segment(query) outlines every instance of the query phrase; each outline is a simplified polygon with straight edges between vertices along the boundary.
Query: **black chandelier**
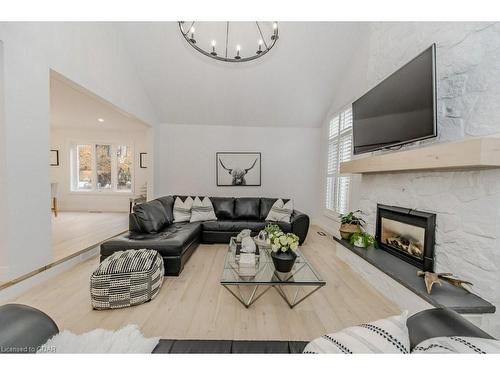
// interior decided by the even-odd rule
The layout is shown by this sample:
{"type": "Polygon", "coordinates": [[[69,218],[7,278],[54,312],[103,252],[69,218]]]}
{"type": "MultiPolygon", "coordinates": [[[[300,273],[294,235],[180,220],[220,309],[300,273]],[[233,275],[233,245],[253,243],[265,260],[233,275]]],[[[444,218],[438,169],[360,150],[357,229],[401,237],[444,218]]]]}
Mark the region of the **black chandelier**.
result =
{"type": "Polygon", "coordinates": [[[186,41],[196,50],[206,56],[220,61],[231,62],[244,62],[254,60],[263,56],[271,50],[279,39],[278,26],[277,21],[269,22],[255,21],[254,25],[245,29],[247,38],[248,44],[255,43],[253,46],[247,45],[243,45],[243,42],[235,39],[242,34],[237,32],[238,26],[244,24],[240,22],[202,22],[206,25],[198,27],[198,23],[194,21],[182,21],[178,22],[181,33],[186,41]],[[220,38],[217,40],[215,34],[220,38]],[[207,24],[213,27],[206,27],[207,24]],[[246,51],[252,51],[250,54],[246,51]],[[219,33],[215,32],[219,29],[219,33]],[[219,46],[221,42],[221,49],[219,46]]]}

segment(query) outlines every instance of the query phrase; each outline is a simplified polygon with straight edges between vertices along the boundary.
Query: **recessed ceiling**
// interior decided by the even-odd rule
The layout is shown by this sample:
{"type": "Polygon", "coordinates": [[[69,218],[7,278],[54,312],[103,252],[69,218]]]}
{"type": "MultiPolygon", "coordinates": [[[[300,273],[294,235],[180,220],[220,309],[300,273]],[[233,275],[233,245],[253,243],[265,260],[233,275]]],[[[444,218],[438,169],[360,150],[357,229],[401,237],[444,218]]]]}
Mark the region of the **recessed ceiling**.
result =
{"type": "Polygon", "coordinates": [[[131,131],[144,130],[150,127],[139,120],[100,98],[55,72],[51,72],[50,83],[50,106],[51,126],[55,128],[116,130],[131,131]]]}
{"type": "MultiPolygon", "coordinates": [[[[332,103],[336,90],[352,59],[360,40],[365,37],[368,24],[351,22],[279,22],[280,39],[274,48],[266,55],[254,61],[242,63],[232,63],[216,61],[201,54],[188,45],[180,33],[177,22],[146,23],[136,22],[119,24],[146,90],[161,122],[173,124],[198,124],[244,126],[317,127],[321,125],[332,103]]],[[[205,36],[206,40],[199,43],[208,43],[211,36],[205,36]]],[[[242,50],[256,47],[241,45],[242,50]]]]}

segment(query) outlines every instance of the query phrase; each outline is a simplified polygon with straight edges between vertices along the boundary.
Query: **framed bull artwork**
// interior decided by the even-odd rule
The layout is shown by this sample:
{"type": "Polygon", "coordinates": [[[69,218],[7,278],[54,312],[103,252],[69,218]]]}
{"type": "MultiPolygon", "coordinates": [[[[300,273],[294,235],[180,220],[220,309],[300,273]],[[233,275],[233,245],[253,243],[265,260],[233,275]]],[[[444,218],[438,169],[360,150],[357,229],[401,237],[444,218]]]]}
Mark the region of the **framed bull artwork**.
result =
{"type": "Polygon", "coordinates": [[[261,186],[261,152],[216,152],[216,174],[217,186],[261,186]]]}

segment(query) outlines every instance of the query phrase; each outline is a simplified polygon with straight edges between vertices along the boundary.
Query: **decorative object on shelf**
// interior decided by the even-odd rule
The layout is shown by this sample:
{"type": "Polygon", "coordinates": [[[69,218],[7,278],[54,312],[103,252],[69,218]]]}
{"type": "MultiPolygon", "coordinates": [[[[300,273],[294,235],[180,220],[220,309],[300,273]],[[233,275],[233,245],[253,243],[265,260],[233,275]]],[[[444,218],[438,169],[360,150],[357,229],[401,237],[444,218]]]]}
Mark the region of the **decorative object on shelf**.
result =
{"type": "Polygon", "coordinates": [[[140,168],[147,168],[148,163],[147,162],[147,153],[140,153],[140,168]]]}
{"type": "Polygon", "coordinates": [[[246,277],[254,277],[257,271],[258,261],[256,254],[252,253],[241,253],[238,262],[238,272],[239,276],[246,277]]]}
{"type": "Polygon", "coordinates": [[[376,246],[376,241],[374,237],[368,233],[363,231],[353,233],[350,238],[350,243],[357,247],[366,248],[370,247],[371,246],[376,246]]]}
{"type": "Polygon", "coordinates": [[[355,210],[357,211],[346,213],[348,214],[338,215],[341,221],[341,225],[339,230],[341,237],[345,240],[349,240],[351,236],[355,233],[359,233],[366,222],[361,216],[364,213],[360,210],[355,210]]]}
{"type": "Polygon", "coordinates": [[[216,176],[217,186],[261,186],[261,152],[216,152],[216,176]]]}
{"type": "Polygon", "coordinates": [[[236,237],[236,241],[240,243],[241,243],[244,238],[249,237],[250,237],[251,233],[251,230],[249,229],[243,229],[236,237]]]}
{"type": "Polygon", "coordinates": [[[451,273],[435,273],[431,272],[417,271],[417,275],[424,278],[424,280],[428,294],[431,294],[433,285],[436,284],[442,285],[441,280],[445,281],[456,287],[461,288],[470,292],[464,285],[473,285],[471,282],[459,279],[458,279],[451,273]]]}
{"type": "Polygon", "coordinates": [[[253,252],[252,250],[250,242],[254,243],[252,237],[244,237],[241,243],[237,241],[236,237],[231,237],[229,247],[230,251],[234,254],[234,264],[231,268],[241,277],[254,277],[256,274],[259,267],[260,261],[260,255],[259,250],[253,243],[253,252]]]}
{"type": "Polygon", "coordinates": [[[256,250],[256,245],[253,239],[249,236],[245,237],[244,237],[241,242],[241,252],[244,253],[250,253],[255,254],[256,250]]]}
{"type": "Polygon", "coordinates": [[[264,230],[261,230],[257,236],[257,238],[258,240],[263,242],[267,242],[268,237],[268,233],[264,230]]]}
{"type": "Polygon", "coordinates": [[[50,150],[50,156],[49,158],[50,166],[59,166],[59,151],[54,149],[52,150],[50,150]]]}
{"type": "Polygon", "coordinates": [[[272,252],[271,255],[276,271],[284,273],[289,273],[292,269],[297,257],[296,250],[298,249],[299,237],[292,233],[284,233],[279,229],[269,233],[269,238],[272,252]]]}
{"type": "Polygon", "coordinates": [[[262,249],[268,250],[271,248],[268,232],[264,229],[263,231],[262,229],[259,233],[254,239],[255,244],[262,249]]]}
{"type": "Polygon", "coordinates": [[[226,62],[237,62],[239,63],[254,60],[267,54],[274,46],[279,38],[278,22],[274,21],[234,22],[208,22],[186,21],[178,21],[180,31],[185,40],[196,50],[206,56],[213,59],[226,62]]]}

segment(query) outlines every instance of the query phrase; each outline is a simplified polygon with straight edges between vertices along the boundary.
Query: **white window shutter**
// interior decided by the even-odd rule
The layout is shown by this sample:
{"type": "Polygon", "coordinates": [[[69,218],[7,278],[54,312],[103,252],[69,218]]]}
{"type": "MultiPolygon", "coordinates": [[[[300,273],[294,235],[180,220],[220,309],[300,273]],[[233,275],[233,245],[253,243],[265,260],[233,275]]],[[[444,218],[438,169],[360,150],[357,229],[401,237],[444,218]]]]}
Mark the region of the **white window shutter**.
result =
{"type": "Polygon", "coordinates": [[[329,124],[328,141],[327,170],[325,192],[325,208],[339,213],[346,213],[349,208],[350,176],[341,176],[339,173],[340,163],[350,160],[352,155],[352,109],[349,108],[332,118],[329,124]]]}

